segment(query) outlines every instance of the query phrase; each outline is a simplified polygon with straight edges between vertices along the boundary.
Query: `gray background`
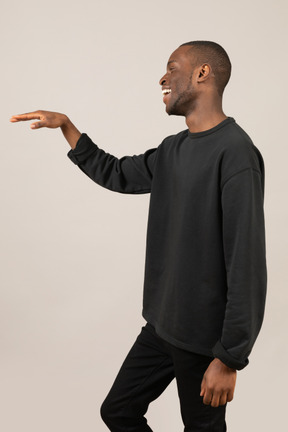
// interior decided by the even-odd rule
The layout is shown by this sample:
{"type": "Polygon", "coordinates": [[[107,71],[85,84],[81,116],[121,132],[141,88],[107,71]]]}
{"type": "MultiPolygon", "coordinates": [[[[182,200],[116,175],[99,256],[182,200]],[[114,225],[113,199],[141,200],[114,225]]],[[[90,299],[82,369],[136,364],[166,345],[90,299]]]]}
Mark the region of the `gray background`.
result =
{"type": "MultiPolygon", "coordinates": [[[[227,407],[228,430],[236,432],[283,430],[286,420],[287,350],[286,346],[287,318],[287,143],[285,136],[287,110],[287,1],[281,1],[144,1],[56,1],[42,2],[29,0],[6,3],[1,9],[1,133],[1,223],[0,400],[1,408],[0,427],[3,432],[108,431],[100,416],[99,409],[128,351],[145,323],[141,315],[146,233],[149,195],[124,195],[101,188],[84,175],[66,156],[69,148],[60,130],[30,130],[29,123],[9,124],[10,115],[40,109],[65,112],[81,131],[87,133],[100,147],[117,156],[138,154],[158,145],[168,135],[187,128],[183,117],[167,117],[158,81],[163,74],[170,54],[183,42],[200,39],[213,40],[223,45],[232,60],[232,76],[224,95],[224,112],[235,119],[247,132],[263,155],[266,169],[265,209],[268,277],[268,293],[265,319],[247,368],[238,372],[234,399],[227,407]]],[[[158,400],[151,404],[147,414],[148,422],[154,431],[183,431],[175,379],[158,400]]]]}

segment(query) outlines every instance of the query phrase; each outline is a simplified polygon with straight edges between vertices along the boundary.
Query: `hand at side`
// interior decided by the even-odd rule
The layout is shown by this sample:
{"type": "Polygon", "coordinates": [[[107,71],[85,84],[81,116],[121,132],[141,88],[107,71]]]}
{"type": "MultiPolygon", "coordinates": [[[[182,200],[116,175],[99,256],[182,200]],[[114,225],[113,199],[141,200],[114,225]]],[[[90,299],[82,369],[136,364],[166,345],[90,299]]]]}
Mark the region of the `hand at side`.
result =
{"type": "Polygon", "coordinates": [[[234,393],[236,382],[237,370],[231,368],[227,366],[219,359],[215,358],[209,365],[206,371],[203,376],[201,384],[201,389],[200,396],[203,396],[203,403],[207,405],[211,404],[212,407],[217,407],[220,405],[225,405],[226,402],[232,401],[234,393]]]}

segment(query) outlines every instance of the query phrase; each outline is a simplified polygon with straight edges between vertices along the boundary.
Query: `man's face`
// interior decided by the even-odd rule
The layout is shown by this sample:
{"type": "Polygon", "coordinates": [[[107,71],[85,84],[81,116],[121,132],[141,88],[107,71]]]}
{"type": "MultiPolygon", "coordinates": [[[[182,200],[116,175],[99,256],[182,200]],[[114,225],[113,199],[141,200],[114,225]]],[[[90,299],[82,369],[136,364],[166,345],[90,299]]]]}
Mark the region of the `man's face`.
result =
{"type": "Polygon", "coordinates": [[[191,47],[189,46],[182,46],[175,50],[171,55],[168,61],[166,74],[160,79],[159,83],[162,87],[163,97],[163,101],[166,105],[166,112],[170,115],[181,115],[186,116],[193,108],[193,103],[196,98],[196,92],[192,82],[193,66],[192,68],[193,60],[193,55],[189,51],[191,47]]]}

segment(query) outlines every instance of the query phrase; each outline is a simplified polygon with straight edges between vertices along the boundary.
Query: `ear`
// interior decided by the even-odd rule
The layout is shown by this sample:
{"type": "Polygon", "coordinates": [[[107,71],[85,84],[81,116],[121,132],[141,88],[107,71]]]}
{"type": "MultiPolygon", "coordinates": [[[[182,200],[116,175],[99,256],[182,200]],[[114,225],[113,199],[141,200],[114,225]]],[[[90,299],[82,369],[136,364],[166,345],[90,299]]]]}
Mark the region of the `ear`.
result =
{"type": "Polygon", "coordinates": [[[213,75],[211,66],[208,64],[206,63],[202,65],[198,70],[197,82],[202,82],[206,80],[209,76],[213,75]]]}

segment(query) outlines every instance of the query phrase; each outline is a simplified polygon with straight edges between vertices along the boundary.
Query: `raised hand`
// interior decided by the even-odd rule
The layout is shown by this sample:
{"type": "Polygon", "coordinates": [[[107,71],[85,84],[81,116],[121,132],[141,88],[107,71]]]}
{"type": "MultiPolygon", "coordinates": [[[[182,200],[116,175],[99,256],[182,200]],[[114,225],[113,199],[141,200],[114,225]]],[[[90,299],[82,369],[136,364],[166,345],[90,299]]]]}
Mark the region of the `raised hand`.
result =
{"type": "Polygon", "coordinates": [[[56,112],[45,111],[41,110],[36,111],[17,115],[13,115],[10,119],[11,122],[15,122],[33,120],[35,119],[40,120],[31,124],[30,126],[32,129],[36,129],[44,127],[51,128],[56,128],[64,126],[69,120],[67,116],[63,114],[56,112]]]}
{"type": "Polygon", "coordinates": [[[72,149],[74,149],[81,135],[80,131],[78,130],[66,115],[61,113],[41,110],[37,110],[37,111],[15,115],[10,118],[10,122],[14,122],[12,123],[23,121],[33,120],[37,119],[38,121],[31,124],[30,127],[32,129],[38,129],[43,127],[52,128],[56,128],[60,127],[64,136],[68,142],[72,149]]]}

